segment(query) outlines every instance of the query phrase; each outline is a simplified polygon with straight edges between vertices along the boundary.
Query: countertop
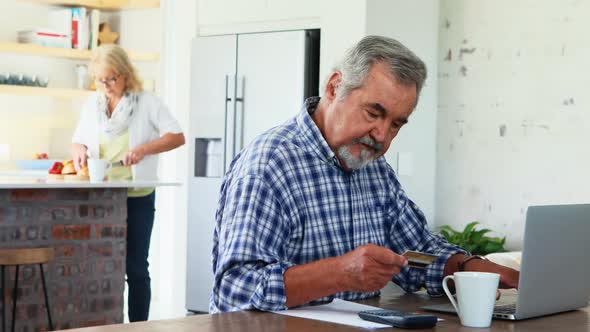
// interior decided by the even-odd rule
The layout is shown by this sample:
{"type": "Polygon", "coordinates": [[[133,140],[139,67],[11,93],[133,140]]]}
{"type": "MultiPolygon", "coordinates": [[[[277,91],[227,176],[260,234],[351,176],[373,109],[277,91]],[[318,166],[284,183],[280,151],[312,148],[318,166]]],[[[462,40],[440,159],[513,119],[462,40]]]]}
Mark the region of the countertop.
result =
{"type": "Polygon", "coordinates": [[[167,186],[179,186],[181,183],[174,180],[150,180],[128,181],[109,181],[94,183],[87,181],[71,181],[47,179],[47,171],[0,171],[0,189],[31,189],[35,188],[39,189],[62,188],[141,188],[167,186]]]}

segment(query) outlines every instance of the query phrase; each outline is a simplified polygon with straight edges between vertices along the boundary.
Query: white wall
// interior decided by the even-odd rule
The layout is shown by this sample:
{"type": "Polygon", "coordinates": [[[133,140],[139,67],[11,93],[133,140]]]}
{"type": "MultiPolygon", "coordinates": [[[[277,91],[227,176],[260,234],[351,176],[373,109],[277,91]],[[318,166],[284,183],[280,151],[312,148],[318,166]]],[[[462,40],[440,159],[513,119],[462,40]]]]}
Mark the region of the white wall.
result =
{"type": "Polygon", "coordinates": [[[574,203],[588,202],[590,194],[587,172],[590,166],[587,144],[590,139],[590,101],[587,97],[590,45],[587,32],[590,27],[587,19],[590,6],[589,1],[545,1],[503,0],[490,1],[449,0],[441,2],[440,35],[437,200],[437,225],[449,224],[461,227],[475,219],[507,238],[509,248],[520,249],[526,208],[533,204],[574,203]]]}
{"type": "MultiPolygon", "coordinates": [[[[318,1],[314,7],[315,11],[320,13],[320,26],[321,30],[320,53],[320,83],[324,82],[346,51],[362,38],[366,35],[367,13],[367,5],[366,1],[350,0],[343,1],[335,0],[325,0],[323,1],[318,1]]],[[[323,88],[323,83],[319,85],[323,88]]]]}
{"type": "MultiPolygon", "coordinates": [[[[157,217],[152,241],[157,241],[152,246],[150,252],[154,265],[151,271],[156,274],[152,282],[155,298],[152,302],[151,319],[160,319],[180,317],[185,315],[186,262],[187,194],[186,178],[189,174],[188,163],[188,150],[185,146],[163,155],[160,160],[159,178],[173,178],[183,184],[179,187],[160,188],[157,193],[158,206],[157,217]]],[[[164,0],[161,4],[161,18],[166,28],[162,30],[163,49],[161,54],[162,62],[162,76],[164,84],[161,89],[163,99],[179,122],[184,132],[188,133],[190,102],[190,71],[191,41],[196,34],[196,1],[186,1],[164,0]]]]}
{"type": "Polygon", "coordinates": [[[398,172],[398,177],[408,195],[424,212],[430,225],[434,226],[435,204],[436,142],[436,111],[438,95],[437,77],[438,57],[438,23],[439,11],[438,0],[367,0],[367,29],[366,34],[387,36],[397,39],[409,48],[425,62],[428,72],[428,77],[421,94],[419,104],[411,116],[408,123],[394,140],[385,157],[398,172]],[[406,165],[409,169],[407,173],[397,167],[405,160],[397,160],[400,153],[405,155],[406,165]]]}

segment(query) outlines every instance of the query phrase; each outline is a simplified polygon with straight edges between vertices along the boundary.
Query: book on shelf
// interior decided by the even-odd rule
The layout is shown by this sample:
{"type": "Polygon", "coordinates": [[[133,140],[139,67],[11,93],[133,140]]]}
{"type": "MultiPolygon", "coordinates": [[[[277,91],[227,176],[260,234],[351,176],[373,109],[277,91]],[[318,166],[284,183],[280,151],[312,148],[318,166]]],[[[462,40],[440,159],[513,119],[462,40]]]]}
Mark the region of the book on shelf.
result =
{"type": "Polygon", "coordinates": [[[68,41],[62,47],[67,48],[71,48],[71,24],[72,14],[70,8],[57,8],[55,9],[51,9],[48,14],[48,28],[54,31],[59,34],[68,36],[68,41]]]}
{"type": "Polygon", "coordinates": [[[100,10],[81,7],[62,7],[49,10],[47,24],[47,28],[41,28],[28,30],[18,31],[17,36],[18,42],[34,44],[42,46],[53,47],[77,49],[81,50],[94,49],[98,46],[98,41],[100,21],[100,10]]]}
{"type": "Polygon", "coordinates": [[[99,33],[100,17],[100,11],[97,9],[91,9],[89,19],[90,17],[90,25],[89,23],[90,31],[90,42],[89,49],[93,50],[94,49],[98,47],[98,37],[99,33]]]}
{"type": "Polygon", "coordinates": [[[49,47],[70,48],[70,36],[48,29],[35,29],[33,30],[25,30],[17,32],[17,42],[22,43],[32,44],[49,47]]]}
{"type": "Polygon", "coordinates": [[[72,48],[77,49],[87,49],[87,38],[85,37],[86,31],[86,8],[82,7],[75,7],[71,9],[72,16],[71,20],[72,34],[72,48]]]}
{"type": "Polygon", "coordinates": [[[71,19],[72,41],[72,48],[79,49],[95,49],[98,45],[98,39],[100,19],[100,11],[97,9],[88,9],[84,7],[75,7],[71,9],[71,19]]]}

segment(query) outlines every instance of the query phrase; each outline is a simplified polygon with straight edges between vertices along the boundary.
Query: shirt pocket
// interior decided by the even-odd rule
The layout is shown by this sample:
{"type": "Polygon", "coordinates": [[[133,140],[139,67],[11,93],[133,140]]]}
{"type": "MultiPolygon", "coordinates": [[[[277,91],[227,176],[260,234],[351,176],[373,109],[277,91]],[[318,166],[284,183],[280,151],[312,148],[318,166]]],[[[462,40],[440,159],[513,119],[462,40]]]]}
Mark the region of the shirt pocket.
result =
{"type": "Polygon", "coordinates": [[[387,217],[386,210],[385,197],[380,193],[376,193],[376,195],[371,195],[364,199],[363,210],[364,219],[362,225],[355,231],[355,235],[360,235],[360,242],[371,243],[382,246],[386,246],[388,242],[387,237],[390,227],[390,222],[387,217]]]}

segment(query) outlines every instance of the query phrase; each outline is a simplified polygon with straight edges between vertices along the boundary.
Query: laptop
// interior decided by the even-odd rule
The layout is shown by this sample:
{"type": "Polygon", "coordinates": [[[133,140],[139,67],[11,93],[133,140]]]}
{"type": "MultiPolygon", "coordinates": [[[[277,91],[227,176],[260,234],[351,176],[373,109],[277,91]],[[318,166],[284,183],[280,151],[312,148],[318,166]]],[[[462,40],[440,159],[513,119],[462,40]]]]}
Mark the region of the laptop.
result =
{"type": "MultiPolygon", "coordinates": [[[[577,205],[564,205],[530,206],[527,211],[518,291],[511,294],[503,294],[495,307],[493,317],[508,320],[519,320],[583,308],[588,305],[590,293],[590,251],[590,204],[581,204],[577,205]]],[[[424,306],[424,310],[451,313],[455,313],[454,307],[450,304],[424,306]]]]}

